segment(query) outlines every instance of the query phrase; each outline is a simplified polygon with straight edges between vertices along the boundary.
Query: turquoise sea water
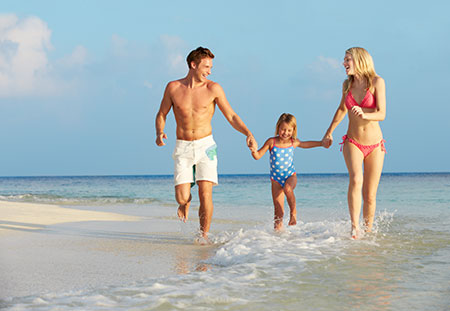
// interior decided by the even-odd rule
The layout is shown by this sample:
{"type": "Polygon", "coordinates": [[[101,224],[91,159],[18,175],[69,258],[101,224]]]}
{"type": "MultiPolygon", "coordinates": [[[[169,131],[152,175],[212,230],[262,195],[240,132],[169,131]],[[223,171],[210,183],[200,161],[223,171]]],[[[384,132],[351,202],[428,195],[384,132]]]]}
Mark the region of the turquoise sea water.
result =
{"type": "MultiPolygon", "coordinates": [[[[214,245],[211,253],[199,263],[208,268],[197,271],[193,268],[187,273],[145,278],[108,287],[82,288],[75,292],[54,292],[21,297],[8,297],[0,302],[0,307],[12,310],[350,310],[449,310],[450,297],[450,173],[419,174],[383,174],[379,187],[374,232],[357,241],[349,240],[350,225],[346,200],[347,176],[343,174],[300,175],[296,193],[299,224],[280,233],[273,233],[273,210],[268,175],[228,175],[219,177],[219,185],[213,189],[215,206],[211,235],[214,245]]],[[[102,177],[19,177],[0,178],[0,200],[53,204],[90,210],[118,211],[133,215],[159,217],[163,220],[174,216],[176,209],[171,176],[106,176],[102,177]]],[[[189,234],[194,239],[199,222],[192,220],[176,234],[181,241],[189,234]]],[[[198,205],[194,189],[192,214],[198,205]]],[[[145,234],[139,237],[145,240],[145,234]]]]}

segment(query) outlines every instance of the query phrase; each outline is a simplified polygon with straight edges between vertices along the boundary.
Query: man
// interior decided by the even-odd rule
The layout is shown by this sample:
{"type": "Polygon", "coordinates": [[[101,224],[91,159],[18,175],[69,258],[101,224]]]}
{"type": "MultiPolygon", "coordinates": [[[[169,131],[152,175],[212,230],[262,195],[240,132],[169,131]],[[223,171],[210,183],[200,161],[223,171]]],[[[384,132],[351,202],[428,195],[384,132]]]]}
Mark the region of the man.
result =
{"type": "Polygon", "coordinates": [[[189,69],[187,76],[179,80],[169,82],[166,87],[159,111],[156,116],[156,145],[165,146],[163,139],[167,139],[164,129],[167,115],[172,108],[177,125],[176,130],[177,140],[173,156],[175,163],[174,179],[176,200],[179,205],[177,214],[181,221],[186,222],[192,197],[191,192],[191,183],[198,182],[200,206],[199,210],[200,232],[207,242],[207,237],[210,227],[213,212],[212,187],[218,183],[216,145],[213,139],[211,121],[217,105],[229,123],[238,131],[247,136],[247,144],[249,148],[257,145],[253,136],[244,123],[231,107],[222,88],[219,84],[207,79],[211,72],[214,55],[206,48],[200,47],[190,52],[187,58],[187,62],[189,69]]]}

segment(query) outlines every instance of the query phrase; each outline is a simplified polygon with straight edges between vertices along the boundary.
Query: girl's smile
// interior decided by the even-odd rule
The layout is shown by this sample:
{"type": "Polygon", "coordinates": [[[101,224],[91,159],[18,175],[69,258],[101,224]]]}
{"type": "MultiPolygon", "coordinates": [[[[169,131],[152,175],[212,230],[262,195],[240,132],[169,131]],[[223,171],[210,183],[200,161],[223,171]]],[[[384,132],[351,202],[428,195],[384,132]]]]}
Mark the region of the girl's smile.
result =
{"type": "Polygon", "coordinates": [[[285,141],[286,140],[290,140],[292,137],[294,130],[294,128],[286,123],[284,122],[280,125],[279,129],[278,134],[281,140],[285,141]]]}

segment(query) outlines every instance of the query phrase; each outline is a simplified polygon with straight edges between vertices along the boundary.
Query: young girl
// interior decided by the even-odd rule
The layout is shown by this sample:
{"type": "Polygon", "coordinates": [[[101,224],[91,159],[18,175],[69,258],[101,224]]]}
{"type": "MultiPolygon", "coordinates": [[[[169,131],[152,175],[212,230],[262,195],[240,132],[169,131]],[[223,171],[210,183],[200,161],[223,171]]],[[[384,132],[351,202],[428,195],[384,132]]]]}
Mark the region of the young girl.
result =
{"type": "Polygon", "coordinates": [[[280,117],[276,125],[276,136],[269,138],[259,150],[251,149],[253,158],[258,161],[269,149],[270,153],[270,175],[272,187],[272,194],[274,206],[274,227],[277,231],[281,230],[283,226],[284,206],[285,195],[290,209],[290,216],[289,225],[296,225],[297,221],[296,212],[296,201],[294,192],[297,182],[297,178],[293,162],[294,152],[294,148],[298,147],[305,148],[322,147],[322,141],[300,141],[297,137],[297,125],[295,117],[291,114],[283,113],[280,117]]]}

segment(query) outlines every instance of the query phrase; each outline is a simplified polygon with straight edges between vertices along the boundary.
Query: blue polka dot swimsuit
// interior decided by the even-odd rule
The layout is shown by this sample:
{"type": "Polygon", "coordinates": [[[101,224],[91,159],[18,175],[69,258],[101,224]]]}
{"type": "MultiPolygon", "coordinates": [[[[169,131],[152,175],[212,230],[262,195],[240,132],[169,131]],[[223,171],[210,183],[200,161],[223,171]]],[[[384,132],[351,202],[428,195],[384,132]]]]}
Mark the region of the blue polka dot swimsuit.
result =
{"type": "Polygon", "coordinates": [[[275,181],[279,183],[283,188],[287,179],[295,174],[295,168],[293,162],[294,153],[294,149],[293,145],[285,148],[277,147],[274,142],[274,147],[270,150],[270,178],[275,181]]]}

